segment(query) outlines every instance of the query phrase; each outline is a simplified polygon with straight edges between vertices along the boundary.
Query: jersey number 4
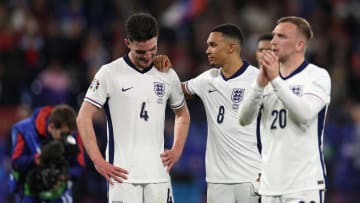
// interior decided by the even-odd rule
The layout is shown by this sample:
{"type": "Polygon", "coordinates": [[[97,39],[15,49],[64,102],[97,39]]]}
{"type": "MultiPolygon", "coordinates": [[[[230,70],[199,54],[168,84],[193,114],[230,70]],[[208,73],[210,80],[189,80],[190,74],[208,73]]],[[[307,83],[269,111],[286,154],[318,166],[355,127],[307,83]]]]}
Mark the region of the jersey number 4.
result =
{"type": "Polygon", "coordinates": [[[145,108],[146,104],[147,103],[143,102],[141,108],[140,115],[140,119],[145,119],[143,120],[148,121],[149,117],[148,112],[145,108]]]}

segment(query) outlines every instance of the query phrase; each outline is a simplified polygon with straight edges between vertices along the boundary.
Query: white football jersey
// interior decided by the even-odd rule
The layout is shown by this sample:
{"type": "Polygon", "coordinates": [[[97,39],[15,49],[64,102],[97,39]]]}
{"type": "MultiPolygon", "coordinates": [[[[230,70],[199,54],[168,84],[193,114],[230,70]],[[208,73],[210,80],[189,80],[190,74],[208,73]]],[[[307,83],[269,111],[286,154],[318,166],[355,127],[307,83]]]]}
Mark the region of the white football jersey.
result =
{"type": "Polygon", "coordinates": [[[221,69],[213,68],[186,82],[186,87],[189,93],[198,95],[201,99],[204,105],[206,111],[208,130],[205,164],[206,164],[206,181],[210,183],[233,183],[254,182],[256,179],[260,170],[260,155],[257,148],[256,125],[256,121],[244,127],[239,125],[237,114],[238,108],[250,88],[258,73],[258,69],[244,62],[244,65],[235,73],[233,77],[227,79],[222,76],[221,69]]]}
{"type": "Polygon", "coordinates": [[[166,182],[170,180],[167,172],[161,161],[160,155],[164,150],[164,132],[165,112],[167,101],[173,110],[182,107],[185,101],[180,81],[176,73],[172,69],[165,73],[159,71],[153,67],[142,72],[137,70],[127,55],[101,67],[95,77],[86,94],[85,101],[89,102],[99,108],[104,107],[107,120],[107,139],[106,158],[110,163],[128,170],[128,179],[124,182],[135,183],[147,183],[166,182]]]}
{"type": "MultiPolygon", "coordinates": [[[[262,172],[260,184],[260,194],[265,195],[278,195],[298,192],[308,190],[318,190],[325,189],[325,177],[326,173],[323,154],[323,135],[324,121],[328,105],[330,102],[330,91],[331,85],[330,78],[326,70],[318,67],[305,61],[296,71],[286,78],[283,79],[287,87],[291,89],[292,93],[300,97],[308,94],[316,97],[323,101],[325,105],[321,111],[316,116],[306,123],[301,124],[292,118],[288,110],[275,92],[273,87],[270,83],[265,87],[263,95],[263,104],[260,112],[261,116],[260,132],[262,144],[262,172]]],[[[302,109],[297,110],[302,112],[302,109]]]]}

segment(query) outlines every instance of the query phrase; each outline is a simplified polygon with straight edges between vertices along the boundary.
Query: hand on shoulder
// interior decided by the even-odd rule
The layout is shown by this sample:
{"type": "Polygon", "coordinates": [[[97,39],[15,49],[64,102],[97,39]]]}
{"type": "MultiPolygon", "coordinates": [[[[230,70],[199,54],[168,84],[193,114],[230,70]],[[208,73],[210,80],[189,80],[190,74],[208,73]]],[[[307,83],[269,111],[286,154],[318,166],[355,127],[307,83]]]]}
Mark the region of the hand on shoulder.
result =
{"type": "Polygon", "coordinates": [[[166,55],[155,55],[153,59],[153,63],[156,69],[157,69],[161,72],[168,72],[169,70],[172,66],[171,62],[168,56],[166,55]]]}

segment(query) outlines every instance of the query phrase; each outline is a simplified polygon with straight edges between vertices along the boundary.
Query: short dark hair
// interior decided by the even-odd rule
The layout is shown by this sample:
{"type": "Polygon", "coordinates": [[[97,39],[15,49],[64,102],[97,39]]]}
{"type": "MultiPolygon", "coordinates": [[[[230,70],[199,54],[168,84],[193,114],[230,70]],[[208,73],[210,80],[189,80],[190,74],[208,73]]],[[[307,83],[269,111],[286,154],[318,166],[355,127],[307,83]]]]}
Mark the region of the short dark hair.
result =
{"type": "Polygon", "coordinates": [[[272,33],[264,33],[261,35],[260,36],[257,40],[257,43],[261,41],[271,41],[273,37],[272,33]]]}
{"type": "Polygon", "coordinates": [[[244,38],[242,33],[240,29],[237,25],[228,23],[224,24],[221,24],[215,27],[210,31],[213,32],[219,32],[223,34],[225,36],[231,38],[233,38],[239,41],[240,46],[242,45],[244,38]]]}
{"type": "Polygon", "coordinates": [[[60,105],[55,106],[51,113],[49,117],[49,123],[53,123],[56,129],[57,128],[61,128],[63,126],[67,126],[71,132],[77,129],[76,122],[76,114],[73,108],[65,104],[62,104],[60,105]]]}
{"type": "Polygon", "coordinates": [[[128,18],[126,22],[126,33],[127,37],[130,41],[134,41],[143,42],[148,40],[159,35],[159,28],[157,20],[151,14],[145,13],[135,13],[128,18]]]}

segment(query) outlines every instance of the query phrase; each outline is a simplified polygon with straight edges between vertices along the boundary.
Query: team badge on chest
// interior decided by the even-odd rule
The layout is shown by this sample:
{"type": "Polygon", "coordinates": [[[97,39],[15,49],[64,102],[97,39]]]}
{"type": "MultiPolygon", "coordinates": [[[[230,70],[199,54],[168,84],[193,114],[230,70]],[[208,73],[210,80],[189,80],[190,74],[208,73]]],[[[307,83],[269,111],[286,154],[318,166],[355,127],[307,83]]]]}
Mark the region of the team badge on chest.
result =
{"type": "Polygon", "coordinates": [[[244,88],[234,88],[232,92],[231,99],[234,103],[239,103],[243,98],[245,90],[244,88]]]}
{"type": "Polygon", "coordinates": [[[303,86],[301,85],[292,85],[294,86],[290,86],[290,88],[295,95],[300,96],[302,95],[303,90],[303,86]]]}
{"type": "Polygon", "coordinates": [[[162,97],[165,95],[165,84],[163,83],[158,82],[154,82],[154,91],[157,96],[162,97]]]}
{"type": "Polygon", "coordinates": [[[162,98],[165,94],[165,84],[160,82],[154,82],[154,90],[155,94],[159,97],[157,101],[157,103],[161,104],[163,103],[163,99],[162,98]]]}
{"type": "Polygon", "coordinates": [[[165,94],[165,84],[161,82],[154,82],[154,88],[155,94],[159,97],[163,97],[165,94]]]}

